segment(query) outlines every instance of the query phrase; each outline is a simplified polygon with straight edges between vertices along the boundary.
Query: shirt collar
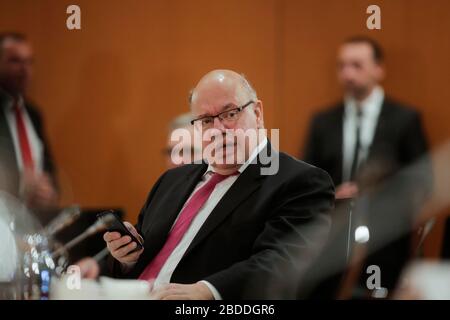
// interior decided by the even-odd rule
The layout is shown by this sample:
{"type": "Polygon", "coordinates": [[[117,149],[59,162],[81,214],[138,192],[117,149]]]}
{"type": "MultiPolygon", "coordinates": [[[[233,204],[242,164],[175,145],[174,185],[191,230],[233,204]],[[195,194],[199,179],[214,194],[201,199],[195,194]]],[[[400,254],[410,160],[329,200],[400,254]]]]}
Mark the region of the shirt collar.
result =
{"type": "MultiPolygon", "coordinates": [[[[248,166],[248,165],[254,161],[259,153],[267,146],[268,142],[267,136],[263,138],[263,139],[258,145],[252,152],[251,154],[244,164],[242,164],[238,171],[240,175],[248,166]]],[[[215,172],[214,168],[209,164],[208,163],[208,167],[205,173],[206,174],[210,173],[215,172]]]]}
{"type": "MultiPolygon", "coordinates": [[[[368,97],[361,102],[360,101],[361,106],[361,110],[363,115],[376,115],[380,111],[384,98],[384,89],[380,86],[376,86],[372,91],[368,97]]],[[[357,113],[357,101],[352,97],[347,96],[345,99],[345,113],[348,115],[357,113]]]]}

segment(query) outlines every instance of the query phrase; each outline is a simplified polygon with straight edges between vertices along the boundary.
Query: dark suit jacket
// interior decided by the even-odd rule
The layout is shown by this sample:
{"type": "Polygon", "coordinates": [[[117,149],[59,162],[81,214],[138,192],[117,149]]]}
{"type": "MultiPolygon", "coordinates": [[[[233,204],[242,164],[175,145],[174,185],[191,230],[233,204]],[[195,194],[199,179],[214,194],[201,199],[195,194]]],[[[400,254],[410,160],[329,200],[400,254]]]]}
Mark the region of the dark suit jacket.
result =
{"type": "MultiPolygon", "coordinates": [[[[372,144],[364,167],[380,179],[396,173],[400,169],[412,163],[428,152],[428,146],[421,122],[420,114],[414,110],[389,99],[385,99],[382,106],[372,144]]],[[[305,162],[310,163],[323,169],[330,174],[335,184],[339,186],[342,182],[343,153],[342,155],[344,105],[340,103],[318,114],[313,118],[305,146],[303,158],[305,162]]]]}
{"type": "MultiPolygon", "coordinates": [[[[328,213],[334,204],[334,188],[330,177],[322,170],[295,159],[285,154],[272,152],[272,158],[279,154],[279,171],[274,175],[261,175],[260,170],[262,166],[259,161],[248,166],[216,206],[201,228],[171,277],[171,282],[180,283],[194,283],[200,280],[209,281],[217,289],[224,299],[268,297],[287,297],[287,291],[264,291],[271,289],[269,282],[275,287],[281,287],[284,280],[294,287],[295,280],[287,272],[293,276],[312,260],[313,255],[320,249],[320,244],[326,240],[330,224],[328,213]]],[[[207,164],[192,164],[169,170],[161,176],[152,189],[139,216],[137,228],[145,240],[145,250],[132,271],[126,275],[121,275],[117,263],[113,260],[114,275],[137,278],[165,243],[168,233],[183,205],[207,169],[207,164]]],[[[288,288],[291,294],[295,288],[288,288]]]]}
{"type": "MultiPolygon", "coordinates": [[[[373,264],[379,266],[382,271],[382,286],[390,289],[394,287],[405,262],[409,258],[411,224],[413,220],[431,189],[432,175],[431,165],[427,155],[428,148],[419,113],[411,109],[389,99],[384,100],[372,144],[370,148],[368,158],[362,166],[357,180],[367,205],[364,210],[357,212],[357,219],[363,219],[370,229],[369,255],[366,262],[366,266],[373,264]]],[[[313,118],[307,140],[303,159],[307,162],[326,170],[331,176],[335,184],[339,185],[343,182],[342,163],[343,156],[342,152],[344,105],[341,103],[318,114],[313,118]]],[[[366,275],[364,266],[361,284],[365,286],[366,275]]]]}
{"type": "MultiPolygon", "coordinates": [[[[7,105],[11,98],[0,87],[0,173],[6,176],[2,183],[0,185],[0,189],[5,190],[14,195],[18,195],[20,175],[18,169],[15,151],[7,120],[3,109],[7,105]]],[[[56,186],[57,185],[56,180],[55,167],[46,136],[44,130],[43,121],[41,116],[37,109],[30,103],[26,101],[25,103],[25,107],[36,132],[43,144],[43,157],[44,171],[51,176],[56,186]]]]}

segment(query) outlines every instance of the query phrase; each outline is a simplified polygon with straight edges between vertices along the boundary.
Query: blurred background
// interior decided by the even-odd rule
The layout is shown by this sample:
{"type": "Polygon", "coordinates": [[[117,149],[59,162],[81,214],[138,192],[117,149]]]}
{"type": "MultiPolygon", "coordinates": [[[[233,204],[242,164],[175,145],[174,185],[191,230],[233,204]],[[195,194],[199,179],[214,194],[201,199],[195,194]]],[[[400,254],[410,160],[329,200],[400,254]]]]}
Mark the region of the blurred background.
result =
{"type": "MultiPolygon", "coordinates": [[[[401,0],[375,1],[381,9],[382,30],[367,30],[366,25],[366,10],[374,1],[354,0],[259,0],[197,1],[175,0],[114,0],[76,1],[81,10],[81,30],[67,30],[66,25],[66,9],[74,1],[38,0],[0,0],[0,32],[13,31],[24,33],[33,45],[35,53],[34,75],[29,94],[43,113],[47,134],[57,166],[63,206],[77,203],[85,207],[119,207],[125,210],[127,220],[134,222],[150,188],[166,167],[165,150],[169,123],[177,115],[188,111],[187,94],[205,72],[224,67],[244,73],[252,82],[264,104],[266,128],[280,128],[280,149],[297,157],[301,154],[311,115],[341,98],[341,92],[336,77],[336,50],[343,40],[354,35],[367,35],[378,41],[385,50],[387,75],[383,85],[387,94],[414,107],[422,113],[427,136],[433,150],[450,140],[450,89],[450,2],[446,0],[401,0]]],[[[441,252],[444,224],[448,211],[441,215],[424,244],[425,257],[438,257],[441,252]]]]}

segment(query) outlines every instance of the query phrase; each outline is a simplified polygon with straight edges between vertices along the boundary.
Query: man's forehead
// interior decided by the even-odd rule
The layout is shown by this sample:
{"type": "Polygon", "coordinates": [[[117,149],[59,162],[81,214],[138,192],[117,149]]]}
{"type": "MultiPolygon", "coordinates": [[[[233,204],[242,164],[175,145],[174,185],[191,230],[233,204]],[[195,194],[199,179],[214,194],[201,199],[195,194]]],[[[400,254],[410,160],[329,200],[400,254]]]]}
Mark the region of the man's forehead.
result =
{"type": "Polygon", "coordinates": [[[5,40],[2,46],[2,48],[4,52],[27,52],[31,53],[32,51],[31,45],[26,41],[22,40],[6,39],[8,40],[5,40]]]}
{"type": "Polygon", "coordinates": [[[244,96],[246,91],[241,82],[217,83],[200,86],[196,87],[193,92],[193,102],[206,102],[213,103],[225,100],[232,100],[236,102],[238,100],[244,96]]]}
{"type": "Polygon", "coordinates": [[[353,57],[365,58],[367,57],[371,58],[373,53],[369,45],[365,43],[348,43],[350,44],[346,44],[342,45],[339,51],[341,58],[342,56],[353,57]]]}
{"type": "Polygon", "coordinates": [[[191,101],[192,110],[197,114],[213,114],[245,103],[248,97],[248,89],[244,86],[245,82],[242,76],[235,72],[228,70],[215,70],[205,75],[198,83],[192,92],[191,101]]]}
{"type": "Polygon", "coordinates": [[[193,98],[192,105],[201,108],[212,108],[222,107],[231,103],[236,104],[239,96],[238,91],[234,88],[224,88],[212,87],[199,90],[194,92],[193,98]]]}

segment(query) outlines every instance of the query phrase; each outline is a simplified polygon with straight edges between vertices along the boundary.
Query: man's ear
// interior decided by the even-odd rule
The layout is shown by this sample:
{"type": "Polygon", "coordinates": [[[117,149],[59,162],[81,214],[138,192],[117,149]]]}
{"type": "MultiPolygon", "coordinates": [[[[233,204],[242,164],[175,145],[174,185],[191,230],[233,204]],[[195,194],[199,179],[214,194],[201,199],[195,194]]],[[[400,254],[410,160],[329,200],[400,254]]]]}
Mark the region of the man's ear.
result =
{"type": "Polygon", "coordinates": [[[261,100],[257,100],[255,103],[254,109],[253,110],[255,113],[257,121],[258,128],[260,129],[264,127],[263,114],[263,104],[261,100]]]}
{"type": "Polygon", "coordinates": [[[385,69],[383,64],[379,63],[376,67],[376,80],[379,82],[383,81],[385,77],[385,69]]]}

